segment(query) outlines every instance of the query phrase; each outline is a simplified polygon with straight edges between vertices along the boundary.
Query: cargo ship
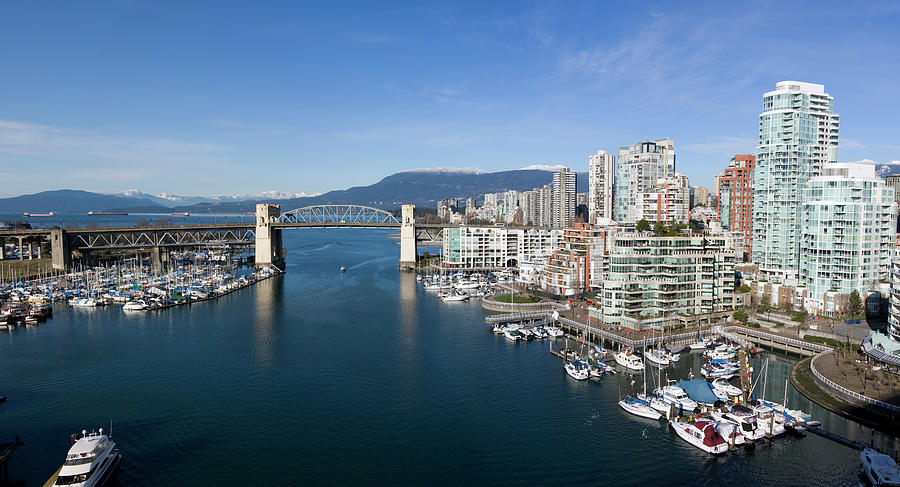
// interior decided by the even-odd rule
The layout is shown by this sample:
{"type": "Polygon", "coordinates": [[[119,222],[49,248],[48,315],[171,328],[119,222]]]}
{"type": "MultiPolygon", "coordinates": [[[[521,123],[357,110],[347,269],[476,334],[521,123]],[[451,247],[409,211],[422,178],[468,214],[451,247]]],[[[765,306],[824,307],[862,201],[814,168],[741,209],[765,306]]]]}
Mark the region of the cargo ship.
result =
{"type": "Polygon", "coordinates": [[[190,216],[190,213],[184,212],[186,213],[174,213],[170,214],[170,216],[175,217],[186,217],[190,216]]]}
{"type": "Polygon", "coordinates": [[[53,216],[56,214],[52,211],[48,213],[31,213],[27,212],[23,213],[23,217],[48,217],[53,216]]]}
{"type": "Polygon", "coordinates": [[[97,212],[91,211],[87,213],[87,216],[126,216],[129,214],[127,213],[103,212],[97,212]]]}

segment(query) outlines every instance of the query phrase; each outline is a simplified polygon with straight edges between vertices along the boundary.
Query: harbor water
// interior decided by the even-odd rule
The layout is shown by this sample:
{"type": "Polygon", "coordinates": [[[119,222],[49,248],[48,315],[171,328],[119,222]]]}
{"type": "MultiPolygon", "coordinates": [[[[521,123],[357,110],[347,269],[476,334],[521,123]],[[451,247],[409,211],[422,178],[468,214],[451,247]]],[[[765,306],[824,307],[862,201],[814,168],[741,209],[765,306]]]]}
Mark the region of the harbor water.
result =
{"type": "MultiPolygon", "coordinates": [[[[5,440],[18,433],[25,444],[9,461],[9,481],[38,487],[62,464],[71,433],[110,425],[123,457],[114,485],[132,486],[311,485],[581,485],[806,486],[858,485],[859,452],[814,435],[778,438],[714,458],[683,442],[663,423],[631,417],[616,406],[618,394],[642,388],[642,377],[623,374],[579,383],[566,376],[559,359],[549,353],[550,342],[511,343],[487,331],[479,301],[444,303],[418,285],[413,274],[397,272],[398,247],[380,230],[286,230],[287,273],[212,301],[151,312],[124,313],[120,307],[74,309],[56,303],[53,319],[43,324],[0,334],[0,393],[10,399],[0,406],[0,429],[5,440]]],[[[789,406],[812,412],[826,430],[868,442],[870,431],[828,413],[788,388],[789,406]]],[[[793,358],[771,353],[766,395],[780,402],[793,358]]],[[[700,369],[699,354],[686,355],[668,374],[679,380],[700,369]]],[[[753,359],[758,372],[766,355],[753,359]]]]}

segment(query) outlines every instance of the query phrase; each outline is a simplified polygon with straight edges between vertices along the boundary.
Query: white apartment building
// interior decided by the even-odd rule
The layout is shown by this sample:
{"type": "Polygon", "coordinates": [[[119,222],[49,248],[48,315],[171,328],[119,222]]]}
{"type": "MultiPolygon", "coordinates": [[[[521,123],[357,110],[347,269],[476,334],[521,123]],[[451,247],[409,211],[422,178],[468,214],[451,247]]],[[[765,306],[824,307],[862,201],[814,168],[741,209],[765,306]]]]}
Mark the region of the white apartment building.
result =
{"type": "Polygon", "coordinates": [[[550,225],[555,228],[566,228],[571,226],[575,222],[576,202],[576,173],[567,168],[564,168],[553,174],[553,183],[551,205],[552,211],[550,225]]]}
{"type": "Polygon", "coordinates": [[[658,139],[660,140],[643,142],[619,148],[614,181],[615,221],[619,223],[633,223],[640,220],[641,207],[638,201],[644,193],[652,192],[656,186],[659,179],[675,177],[675,157],[674,142],[669,139],[658,139]]]}
{"type": "Polygon", "coordinates": [[[502,226],[480,227],[460,226],[462,227],[444,228],[443,235],[442,262],[446,267],[462,269],[516,267],[522,262],[546,259],[558,245],[562,237],[562,230],[540,229],[513,229],[502,226]]]}
{"type": "Polygon", "coordinates": [[[615,156],[604,150],[600,150],[596,154],[589,155],[589,170],[588,174],[589,180],[588,200],[589,218],[590,222],[597,223],[615,219],[614,202],[613,198],[615,174],[615,156]]]}
{"type": "Polygon", "coordinates": [[[800,218],[804,186],[811,178],[819,175],[824,164],[837,161],[839,117],[833,110],[834,98],[825,92],[824,85],[792,81],[783,81],[776,84],[776,90],[763,94],[763,109],[759,117],[759,136],[755,166],[753,172],[752,261],[760,266],[760,272],[792,278],[798,275],[800,264],[801,229],[800,218]]]}
{"type": "Polygon", "coordinates": [[[804,187],[803,200],[799,215],[800,235],[799,282],[808,288],[806,304],[807,308],[828,314],[833,310],[826,309],[826,292],[849,295],[854,289],[865,297],[869,290],[875,289],[880,281],[889,279],[890,259],[895,245],[897,210],[893,188],[888,187],[871,164],[847,163],[824,164],[820,175],[810,178],[804,187]]]}
{"type": "Polygon", "coordinates": [[[673,178],[660,178],[652,191],[640,194],[637,200],[638,208],[640,212],[638,220],[645,219],[650,222],[679,223],[688,224],[690,216],[690,188],[688,178],[679,172],[673,178]]]}

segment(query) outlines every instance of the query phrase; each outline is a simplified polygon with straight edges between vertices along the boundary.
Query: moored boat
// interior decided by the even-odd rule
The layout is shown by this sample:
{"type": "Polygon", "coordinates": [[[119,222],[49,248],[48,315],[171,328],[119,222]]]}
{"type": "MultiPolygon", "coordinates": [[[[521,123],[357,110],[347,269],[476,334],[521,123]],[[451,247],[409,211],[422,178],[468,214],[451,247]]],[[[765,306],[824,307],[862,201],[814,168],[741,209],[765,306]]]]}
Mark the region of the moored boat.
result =
{"type": "Polygon", "coordinates": [[[864,448],[860,454],[861,461],[863,470],[866,476],[873,485],[877,487],[888,486],[900,486],[900,469],[894,459],[888,455],[880,453],[871,448],[864,448]]]}
{"type": "Polygon", "coordinates": [[[702,420],[691,423],[674,420],[668,421],[677,434],[684,440],[690,444],[710,454],[721,454],[727,452],[728,448],[728,444],[724,438],[717,432],[716,423],[708,420],[702,420]]]}
{"type": "Polygon", "coordinates": [[[73,443],[66,456],[65,461],[52,485],[57,486],[84,487],[98,487],[103,485],[113,473],[121,458],[115,443],[105,434],[101,428],[98,432],[89,434],[85,430],[77,439],[73,434],[73,443]]]}
{"type": "Polygon", "coordinates": [[[631,396],[627,396],[618,402],[619,406],[625,411],[638,416],[656,420],[660,419],[663,415],[661,413],[651,407],[646,400],[641,399],[631,396]]]}
{"type": "Polygon", "coordinates": [[[644,369],[644,364],[640,357],[630,351],[621,351],[615,354],[615,362],[628,370],[639,371],[644,369]]]}
{"type": "Polygon", "coordinates": [[[577,380],[585,380],[589,378],[589,368],[586,363],[580,360],[576,360],[571,362],[567,362],[564,364],[564,368],[567,374],[571,377],[577,380]]]}

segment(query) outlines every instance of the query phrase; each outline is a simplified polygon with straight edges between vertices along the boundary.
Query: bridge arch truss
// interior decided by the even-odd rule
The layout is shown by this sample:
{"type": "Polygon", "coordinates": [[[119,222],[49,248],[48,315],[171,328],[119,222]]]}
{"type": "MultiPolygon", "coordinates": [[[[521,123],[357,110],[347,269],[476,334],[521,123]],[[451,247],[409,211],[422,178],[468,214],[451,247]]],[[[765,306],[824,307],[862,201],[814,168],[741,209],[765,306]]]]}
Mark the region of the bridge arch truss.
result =
{"type": "Polygon", "coordinates": [[[400,221],[392,214],[384,210],[366,206],[354,205],[315,205],[296,209],[283,213],[279,218],[279,223],[292,224],[359,224],[400,225],[400,221]]]}

